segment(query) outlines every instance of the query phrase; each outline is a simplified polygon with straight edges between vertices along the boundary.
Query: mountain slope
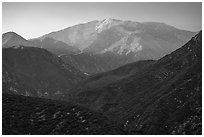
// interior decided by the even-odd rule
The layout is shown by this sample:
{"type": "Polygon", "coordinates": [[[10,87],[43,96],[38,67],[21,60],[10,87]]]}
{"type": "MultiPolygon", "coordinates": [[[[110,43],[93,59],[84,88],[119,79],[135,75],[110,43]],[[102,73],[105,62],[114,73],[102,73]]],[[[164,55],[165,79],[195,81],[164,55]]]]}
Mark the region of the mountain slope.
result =
{"type": "Polygon", "coordinates": [[[187,42],[195,33],[193,32],[178,29],[163,23],[149,22],[140,23],[140,22],[129,21],[125,21],[113,19],[106,19],[98,21],[94,21],[69,27],[58,31],[47,34],[34,40],[44,41],[44,39],[51,38],[56,40],[61,41],[71,46],[79,49],[82,53],[70,55],[63,55],[62,58],[65,62],[72,62],[75,67],[84,72],[90,74],[94,74],[98,73],[112,70],[124,65],[130,63],[141,60],[153,60],[158,59],[171,52],[179,48],[187,42]],[[87,60],[91,60],[90,61],[92,65],[90,66],[87,60]],[[107,63],[103,63],[107,61],[107,55],[109,59],[107,63]]]}
{"type": "Polygon", "coordinates": [[[193,32],[178,29],[163,23],[149,22],[140,23],[140,22],[129,21],[125,21],[113,19],[105,19],[98,21],[94,21],[69,27],[62,30],[50,33],[36,39],[26,40],[20,36],[15,33],[10,32],[3,34],[3,47],[11,47],[15,45],[22,45],[34,47],[38,47],[46,49],[51,52],[61,57],[67,63],[72,62],[72,65],[84,73],[93,74],[109,71],[117,68],[126,64],[141,60],[152,60],[158,59],[167,54],[175,50],[180,47],[188,41],[195,33],[193,32]]]}
{"type": "Polygon", "coordinates": [[[59,57],[65,62],[70,63],[77,68],[83,72],[91,75],[97,73],[109,71],[114,69],[125,64],[136,61],[131,57],[133,56],[129,55],[125,56],[123,55],[113,54],[109,52],[101,54],[86,53],[82,53],[69,55],[63,55],[59,57]]]}
{"type": "MultiPolygon", "coordinates": [[[[94,90],[99,89],[99,93],[100,91],[100,87],[102,87],[102,88],[109,85],[110,84],[128,77],[138,72],[140,72],[150,66],[156,62],[156,61],[150,60],[148,60],[144,61],[137,61],[139,62],[129,64],[116,69],[111,71],[100,73],[93,75],[90,76],[85,80],[76,85],[76,88],[73,90],[84,91],[86,92],[79,93],[74,91],[74,94],[77,93],[79,94],[79,97],[81,97],[84,99],[86,99],[86,94],[89,94],[89,90],[91,94],[92,90],[94,90]]],[[[84,102],[88,103],[89,101],[91,102],[94,100],[87,100],[84,102]]],[[[97,91],[95,91],[96,93],[97,95],[97,91]]],[[[102,92],[101,94],[103,94],[102,92]]]]}
{"type": "Polygon", "coordinates": [[[32,40],[32,43],[38,46],[39,47],[46,49],[51,52],[57,55],[61,55],[65,54],[66,55],[79,53],[80,52],[79,49],[78,49],[75,47],[70,46],[65,43],[64,42],[55,40],[51,38],[46,38],[41,40],[35,39],[37,40],[32,40]]]}
{"type": "Polygon", "coordinates": [[[3,92],[8,91],[13,94],[17,94],[29,96],[33,96],[53,98],[60,98],[65,97],[68,93],[71,87],[84,78],[86,78],[84,74],[69,64],[65,64],[60,58],[44,49],[33,47],[27,47],[19,45],[18,46],[14,46],[10,48],[2,48],[3,81],[3,92]]]}
{"type": "MultiPolygon", "coordinates": [[[[177,50],[155,62],[149,64],[143,60],[144,67],[135,71],[135,69],[129,69],[134,71],[131,73],[125,73],[121,75],[122,72],[126,72],[128,66],[119,69],[120,74],[116,72],[119,70],[114,70],[110,72],[99,74],[90,78],[82,84],[78,86],[78,90],[74,91],[76,96],[76,102],[87,105],[86,106],[96,110],[101,111],[117,122],[126,131],[130,134],[201,134],[202,131],[201,126],[202,85],[201,87],[202,79],[202,32],[201,32],[195,36],[186,44],[177,50]],[[100,83],[105,83],[104,86],[100,83]]],[[[134,63],[130,66],[133,68],[138,68],[142,63],[134,63]]]]}
{"type": "Polygon", "coordinates": [[[121,130],[109,121],[106,117],[99,113],[94,112],[79,106],[77,106],[71,103],[66,102],[62,102],[44,99],[30,97],[26,97],[15,95],[3,94],[2,99],[3,97],[2,110],[3,110],[2,115],[3,116],[2,123],[2,134],[5,135],[64,135],[91,135],[98,134],[102,135],[107,134],[105,135],[112,134],[124,134],[121,130]]]}
{"type": "Polygon", "coordinates": [[[174,50],[178,48],[187,42],[195,33],[178,29],[163,23],[158,23],[152,22],[142,23],[130,21],[124,21],[112,19],[104,19],[106,20],[88,22],[88,23],[81,24],[58,31],[47,34],[37,39],[43,39],[48,37],[57,40],[64,42],[69,45],[79,48],[83,52],[89,52],[97,54],[102,53],[109,52],[107,51],[113,52],[119,54],[126,54],[135,53],[133,54],[141,56],[142,52],[148,52],[153,54],[151,56],[145,55],[144,59],[157,59],[174,50]]]}
{"type": "Polygon", "coordinates": [[[46,49],[51,52],[57,55],[59,55],[66,54],[66,55],[79,53],[81,51],[75,47],[70,46],[65,43],[64,42],[55,40],[51,38],[46,38],[42,40],[37,40],[39,39],[33,40],[27,40],[23,38],[23,37],[19,35],[14,32],[7,32],[2,35],[2,46],[3,48],[7,48],[12,47],[18,45],[23,45],[27,47],[37,47],[46,49]]]}
{"type": "Polygon", "coordinates": [[[25,45],[33,47],[35,47],[35,45],[25,39],[21,36],[17,34],[14,32],[6,32],[8,33],[4,33],[2,36],[2,47],[5,48],[11,47],[17,45],[25,45]]]}
{"type": "Polygon", "coordinates": [[[47,34],[37,39],[43,39],[47,37],[52,38],[56,40],[62,41],[63,42],[71,46],[75,45],[74,46],[81,50],[85,48],[95,39],[95,35],[93,34],[95,30],[95,24],[98,22],[96,21],[92,21],[94,22],[90,22],[85,25],[83,24],[76,25],[72,27],[69,27],[65,29],[58,31],[47,34]]]}

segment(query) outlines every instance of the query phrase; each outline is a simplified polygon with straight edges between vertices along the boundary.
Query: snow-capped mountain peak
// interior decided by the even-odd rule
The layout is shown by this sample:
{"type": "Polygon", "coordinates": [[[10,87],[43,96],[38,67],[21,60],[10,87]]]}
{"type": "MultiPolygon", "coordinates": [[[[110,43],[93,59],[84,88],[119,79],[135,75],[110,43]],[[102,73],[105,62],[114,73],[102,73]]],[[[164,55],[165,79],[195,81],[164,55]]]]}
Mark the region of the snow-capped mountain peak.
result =
{"type": "Polygon", "coordinates": [[[103,31],[104,30],[108,29],[113,26],[118,25],[123,21],[121,21],[117,20],[108,18],[109,19],[105,19],[101,21],[99,21],[96,25],[95,30],[99,33],[103,31]]]}

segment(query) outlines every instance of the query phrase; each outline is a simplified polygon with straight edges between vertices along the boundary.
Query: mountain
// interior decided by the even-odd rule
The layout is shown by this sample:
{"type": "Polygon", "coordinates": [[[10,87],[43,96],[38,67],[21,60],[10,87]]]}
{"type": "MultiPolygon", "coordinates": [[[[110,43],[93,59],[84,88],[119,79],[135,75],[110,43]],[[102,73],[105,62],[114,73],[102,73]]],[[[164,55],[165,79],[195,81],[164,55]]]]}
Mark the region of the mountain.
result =
{"type": "Polygon", "coordinates": [[[113,52],[119,54],[128,54],[133,53],[136,55],[144,53],[148,51],[151,55],[146,55],[146,59],[157,59],[163,56],[167,53],[171,52],[178,48],[187,42],[195,33],[190,31],[180,30],[171,26],[167,25],[163,23],[149,22],[142,23],[130,21],[124,21],[112,19],[105,19],[101,21],[94,21],[69,27],[62,30],[50,33],[38,38],[41,40],[48,37],[57,40],[64,42],[69,45],[79,48],[83,52],[89,52],[97,54],[108,52],[113,52]]]}
{"type": "Polygon", "coordinates": [[[5,135],[64,135],[94,135],[101,134],[99,135],[110,134],[124,134],[121,129],[116,126],[108,120],[108,118],[101,114],[73,104],[72,103],[55,101],[51,100],[37,98],[31,97],[27,97],[16,95],[3,94],[2,99],[3,100],[2,107],[2,117],[3,115],[2,124],[2,134],[5,135]]]}
{"type": "Polygon", "coordinates": [[[84,73],[90,75],[102,72],[110,71],[126,64],[141,60],[153,60],[158,59],[167,54],[175,50],[180,47],[190,39],[195,33],[193,32],[178,29],[163,23],[149,22],[139,23],[141,22],[125,21],[113,19],[105,19],[103,20],[90,22],[69,27],[62,30],[50,33],[38,38],[27,40],[17,34],[13,32],[10,32],[3,34],[3,48],[10,47],[17,45],[22,45],[32,47],[37,47],[46,49],[62,58],[64,62],[68,63],[72,62],[72,65],[84,73]]]}
{"type": "Polygon", "coordinates": [[[7,48],[12,47],[16,45],[26,45],[30,47],[31,45],[31,47],[35,47],[35,45],[25,39],[21,36],[14,32],[6,32],[8,33],[4,33],[2,36],[2,46],[3,48],[7,48]]]}
{"type": "Polygon", "coordinates": [[[81,71],[89,75],[96,74],[96,73],[105,72],[111,70],[128,63],[136,61],[131,57],[133,56],[129,55],[124,55],[126,56],[115,54],[110,53],[96,54],[90,53],[84,52],[84,53],[64,55],[60,56],[61,59],[65,62],[70,63],[75,67],[81,71]]]}
{"type": "Polygon", "coordinates": [[[51,52],[57,55],[61,55],[66,54],[66,55],[79,53],[80,52],[77,48],[70,46],[63,42],[55,40],[51,38],[46,38],[42,40],[37,40],[39,39],[33,40],[27,40],[21,36],[14,32],[7,32],[2,35],[2,46],[3,48],[7,48],[12,47],[18,45],[23,45],[27,47],[37,47],[46,49],[51,52]]]}
{"type": "Polygon", "coordinates": [[[60,58],[46,50],[41,48],[33,47],[28,47],[19,45],[8,48],[2,48],[2,78],[3,92],[8,92],[12,94],[18,94],[28,96],[44,97],[48,98],[61,99],[65,98],[69,91],[72,87],[74,85],[79,81],[87,77],[83,73],[71,65],[63,62],[60,58]]]}
{"type": "Polygon", "coordinates": [[[38,39],[32,40],[32,43],[37,46],[48,50],[49,51],[57,55],[62,55],[66,54],[64,55],[76,54],[80,52],[80,50],[78,48],[70,46],[67,44],[61,41],[54,40],[53,38],[48,38],[50,37],[40,40],[38,39]]]}
{"type": "MultiPolygon", "coordinates": [[[[176,28],[163,23],[149,22],[140,23],[140,22],[129,21],[125,21],[113,19],[106,19],[98,21],[94,21],[69,27],[59,31],[53,32],[37,38],[37,40],[42,41],[47,38],[52,38],[58,41],[61,41],[71,46],[79,49],[81,53],[72,55],[64,55],[63,60],[66,62],[70,62],[70,60],[76,64],[75,67],[86,73],[93,74],[100,72],[108,71],[119,67],[126,64],[140,60],[152,60],[158,59],[171,52],[179,48],[187,42],[195,33],[193,32],[182,30],[176,28]],[[87,59],[91,55],[95,59],[100,62],[105,62],[107,60],[103,59],[108,54],[111,61],[110,64],[107,65],[103,63],[97,67],[91,67],[85,63],[87,59]],[[114,63],[119,61],[122,57],[124,59],[119,63],[114,63]],[[98,57],[102,55],[102,58],[98,57]],[[111,66],[111,64],[116,64],[111,66]]],[[[98,62],[97,63],[93,58],[92,62],[93,66],[98,66],[98,62]]]]}
{"type": "Polygon", "coordinates": [[[66,28],[66,29],[55,32],[52,32],[41,37],[40,37],[36,39],[43,39],[47,37],[53,38],[53,39],[61,41],[71,46],[79,47],[77,48],[81,50],[83,49],[92,43],[92,42],[95,38],[94,34],[92,33],[96,30],[94,28],[97,21],[93,21],[85,24],[81,24],[66,28]]]}
{"type": "MultiPolygon", "coordinates": [[[[76,90],[79,92],[75,92],[74,90],[74,94],[78,93],[79,98],[85,100],[82,102],[86,103],[94,101],[95,98],[97,101],[99,94],[101,94],[103,94],[103,91],[100,93],[101,91],[100,87],[101,88],[108,86],[110,84],[128,77],[136,73],[137,72],[141,72],[141,71],[155,63],[156,61],[151,60],[148,60],[144,61],[140,61],[132,63],[126,65],[111,71],[100,73],[93,75],[90,76],[85,80],[76,85],[75,91],[76,90]],[[86,99],[86,94],[88,94],[87,98],[86,99]],[[89,91],[90,93],[90,99],[89,96],[89,91]],[[93,92],[91,91],[96,90],[93,92]],[[98,91],[99,93],[98,95],[98,91]],[[80,92],[81,91],[83,92],[80,92]]],[[[96,107],[93,103],[94,109],[96,109],[96,107]]]]}
{"type": "MultiPolygon", "coordinates": [[[[97,47],[93,46],[78,47],[81,51],[75,54],[58,56],[42,48],[33,47],[33,42],[29,41],[14,33],[8,33],[8,35],[3,34],[2,65],[3,121],[2,125],[4,134],[149,134],[202,134],[202,31],[197,34],[181,47],[158,60],[152,60],[142,57],[150,54],[141,51],[143,56],[136,62],[122,66],[124,64],[138,59],[130,57],[137,57],[133,51],[127,53],[122,47],[122,55],[117,49],[113,50],[108,47],[106,53],[103,48],[108,46],[102,42],[105,41],[109,33],[110,39],[107,41],[118,38],[110,36],[122,22],[117,20],[106,20],[101,24],[97,24],[96,32],[105,37],[101,40],[102,44],[97,47]],[[40,99],[40,97],[58,100],[71,101],[75,106],[67,102],[54,101],[46,99],[40,99]],[[121,65],[121,67],[110,71],[97,74],[94,73],[102,71],[106,71],[121,65]],[[84,71],[93,73],[93,75],[87,77],[88,74],[81,72],[81,68],[84,71]],[[71,61],[64,62],[67,57],[71,61]],[[107,34],[103,32],[108,30],[107,34]]],[[[173,40],[165,36],[167,31],[175,29],[165,24],[151,23],[143,23],[149,31],[144,31],[173,42],[173,40]],[[161,30],[162,35],[155,30],[161,30]],[[148,28],[157,29],[152,31],[148,28]]],[[[52,38],[45,38],[39,40],[47,43],[54,43],[59,40],[52,38]]],[[[126,30],[133,31],[133,27],[127,27],[126,30]]],[[[182,34],[177,36],[182,37],[186,37],[182,34]]],[[[168,32],[168,37],[173,33],[168,32]]],[[[101,43],[98,40],[94,43],[101,43]]],[[[88,30],[85,26],[83,30],[88,30]]]]}
{"type": "Polygon", "coordinates": [[[77,85],[73,93],[76,102],[92,109],[102,112],[117,123],[129,134],[202,134],[202,32],[199,33],[189,40],[184,46],[156,61],[149,60],[132,63],[112,71],[94,75],[77,85]]]}

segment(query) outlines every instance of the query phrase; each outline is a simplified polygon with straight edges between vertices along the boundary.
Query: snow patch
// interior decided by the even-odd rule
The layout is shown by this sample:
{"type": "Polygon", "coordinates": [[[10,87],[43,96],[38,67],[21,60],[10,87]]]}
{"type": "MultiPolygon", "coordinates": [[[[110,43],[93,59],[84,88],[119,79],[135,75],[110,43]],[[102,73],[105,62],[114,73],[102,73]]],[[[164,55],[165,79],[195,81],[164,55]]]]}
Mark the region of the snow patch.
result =
{"type": "Polygon", "coordinates": [[[89,74],[85,72],[84,74],[86,75],[90,75],[89,74]]]}
{"type": "Polygon", "coordinates": [[[101,32],[112,27],[113,26],[118,25],[122,22],[120,21],[119,21],[111,19],[107,19],[100,21],[97,23],[95,28],[96,32],[100,33],[101,32]]]}
{"type": "Polygon", "coordinates": [[[114,44],[100,52],[100,53],[104,53],[109,51],[119,54],[119,55],[123,55],[123,54],[127,55],[132,52],[132,53],[136,53],[135,54],[140,51],[142,50],[142,45],[140,43],[140,38],[136,37],[134,37],[131,41],[130,43],[130,37],[132,36],[128,35],[126,36],[114,44]]]}

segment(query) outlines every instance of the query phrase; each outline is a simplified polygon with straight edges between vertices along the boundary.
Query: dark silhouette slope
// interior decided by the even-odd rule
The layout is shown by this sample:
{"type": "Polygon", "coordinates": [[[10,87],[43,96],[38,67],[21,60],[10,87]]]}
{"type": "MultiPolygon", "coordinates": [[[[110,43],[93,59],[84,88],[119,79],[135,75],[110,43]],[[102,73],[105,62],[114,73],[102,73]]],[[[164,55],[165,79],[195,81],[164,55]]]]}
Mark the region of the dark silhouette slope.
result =
{"type": "Polygon", "coordinates": [[[2,113],[3,118],[2,121],[2,134],[5,135],[50,135],[48,134],[55,135],[73,135],[71,134],[78,135],[92,135],[97,134],[101,135],[106,134],[106,135],[117,134],[124,134],[121,130],[109,121],[106,117],[99,113],[94,112],[79,106],[77,106],[71,103],[66,102],[62,102],[50,100],[31,97],[27,97],[16,95],[3,94],[2,99],[3,99],[2,108],[3,112],[2,113]]]}
{"type": "Polygon", "coordinates": [[[69,64],[64,63],[60,58],[44,49],[34,47],[16,46],[9,48],[3,48],[2,50],[3,78],[2,82],[3,86],[3,92],[8,92],[13,94],[17,94],[29,96],[33,96],[53,98],[63,98],[67,96],[71,87],[79,81],[86,77],[84,74],[69,64]]]}

